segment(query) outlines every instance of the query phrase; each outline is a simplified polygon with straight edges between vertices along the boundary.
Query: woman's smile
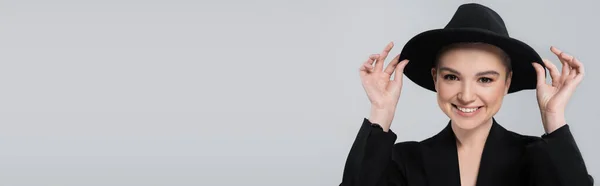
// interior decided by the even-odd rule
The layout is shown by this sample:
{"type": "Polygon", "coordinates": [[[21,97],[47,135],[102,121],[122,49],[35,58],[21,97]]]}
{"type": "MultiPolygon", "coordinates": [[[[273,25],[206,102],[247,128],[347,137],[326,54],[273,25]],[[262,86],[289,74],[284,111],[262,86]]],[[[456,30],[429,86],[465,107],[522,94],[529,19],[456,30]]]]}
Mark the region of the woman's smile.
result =
{"type": "Polygon", "coordinates": [[[472,107],[474,106],[468,107],[466,107],[458,106],[454,104],[452,104],[453,110],[456,113],[461,116],[465,117],[469,117],[475,115],[480,111],[483,106],[478,106],[472,107]]]}

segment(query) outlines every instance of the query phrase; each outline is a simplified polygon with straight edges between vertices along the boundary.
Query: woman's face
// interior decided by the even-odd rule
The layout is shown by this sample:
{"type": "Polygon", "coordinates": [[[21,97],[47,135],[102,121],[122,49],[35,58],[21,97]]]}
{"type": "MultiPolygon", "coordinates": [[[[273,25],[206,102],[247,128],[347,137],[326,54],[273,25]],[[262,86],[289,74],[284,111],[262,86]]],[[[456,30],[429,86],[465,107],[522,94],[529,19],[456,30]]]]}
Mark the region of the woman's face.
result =
{"type": "Polygon", "coordinates": [[[451,120],[453,124],[457,127],[467,130],[473,129],[486,123],[497,113],[501,106],[504,97],[507,93],[510,85],[510,75],[507,79],[507,71],[501,56],[500,50],[490,45],[478,45],[480,46],[459,47],[447,51],[440,57],[438,67],[432,69],[432,74],[434,79],[438,97],[438,104],[443,111],[451,120]]]}

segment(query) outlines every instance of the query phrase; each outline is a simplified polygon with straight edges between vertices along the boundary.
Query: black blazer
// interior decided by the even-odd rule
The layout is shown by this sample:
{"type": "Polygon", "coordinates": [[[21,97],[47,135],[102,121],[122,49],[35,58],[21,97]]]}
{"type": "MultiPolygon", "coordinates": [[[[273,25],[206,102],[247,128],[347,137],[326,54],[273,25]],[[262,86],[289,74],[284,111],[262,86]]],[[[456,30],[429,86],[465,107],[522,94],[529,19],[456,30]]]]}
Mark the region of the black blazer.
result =
{"type": "MultiPolygon", "coordinates": [[[[455,137],[449,123],[441,132],[430,138],[420,142],[410,141],[394,144],[397,136],[391,130],[384,132],[379,125],[372,123],[365,118],[347,158],[345,165],[341,186],[460,186],[460,180],[458,158],[455,137]]],[[[526,136],[509,131],[498,124],[494,118],[491,129],[485,144],[482,156],[476,185],[481,186],[501,185],[506,186],[584,186],[593,185],[593,179],[588,173],[582,157],[568,126],[566,125],[549,134],[545,134],[540,137],[526,136]]]]}

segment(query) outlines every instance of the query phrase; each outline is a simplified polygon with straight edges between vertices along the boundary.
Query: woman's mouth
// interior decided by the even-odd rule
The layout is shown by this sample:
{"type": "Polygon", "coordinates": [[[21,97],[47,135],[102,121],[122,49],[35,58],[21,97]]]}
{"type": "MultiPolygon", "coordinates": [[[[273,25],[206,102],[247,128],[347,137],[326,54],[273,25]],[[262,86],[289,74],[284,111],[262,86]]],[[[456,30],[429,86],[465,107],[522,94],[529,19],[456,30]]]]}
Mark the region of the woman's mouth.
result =
{"type": "Polygon", "coordinates": [[[459,115],[464,116],[471,116],[477,113],[483,106],[471,107],[461,107],[454,104],[451,105],[456,109],[456,110],[459,115]]]}

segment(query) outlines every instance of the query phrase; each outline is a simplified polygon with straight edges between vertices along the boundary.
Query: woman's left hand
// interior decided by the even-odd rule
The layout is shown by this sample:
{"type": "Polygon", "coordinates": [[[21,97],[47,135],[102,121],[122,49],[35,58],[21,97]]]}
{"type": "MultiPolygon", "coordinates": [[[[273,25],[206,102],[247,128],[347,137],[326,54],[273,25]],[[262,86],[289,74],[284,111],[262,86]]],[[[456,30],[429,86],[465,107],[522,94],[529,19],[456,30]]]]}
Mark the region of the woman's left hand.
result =
{"type": "Polygon", "coordinates": [[[567,103],[575,90],[582,80],[584,75],[584,66],[579,60],[572,56],[563,52],[555,47],[551,47],[551,51],[556,55],[557,55],[562,64],[562,72],[559,72],[556,66],[551,62],[545,59],[542,61],[549,70],[552,81],[551,85],[546,83],[545,70],[539,63],[533,63],[534,68],[536,69],[537,77],[537,99],[546,133],[550,133],[566,124],[564,113],[567,103]]]}

